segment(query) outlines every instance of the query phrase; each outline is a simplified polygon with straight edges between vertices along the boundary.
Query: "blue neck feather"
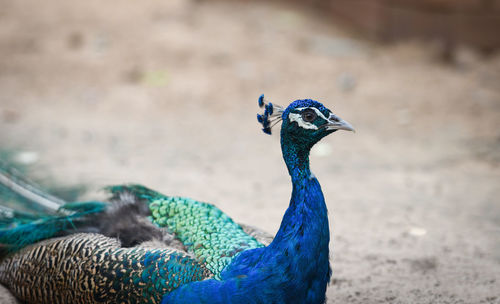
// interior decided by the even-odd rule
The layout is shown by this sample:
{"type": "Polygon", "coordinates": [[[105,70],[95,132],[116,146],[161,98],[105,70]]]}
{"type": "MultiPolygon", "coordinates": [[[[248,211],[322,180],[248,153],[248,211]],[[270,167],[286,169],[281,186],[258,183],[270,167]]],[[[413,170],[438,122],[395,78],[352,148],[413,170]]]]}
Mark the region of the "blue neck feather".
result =
{"type": "Polygon", "coordinates": [[[281,140],[283,156],[292,180],[293,188],[290,204],[283,218],[280,228],[273,241],[268,247],[249,250],[241,253],[223,272],[220,281],[212,279],[185,285],[171,292],[164,297],[162,304],[171,303],[324,303],[326,288],[330,278],[331,270],[329,264],[329,227],[326,206],[319,182],[311,173],[309,167],[309,151],[313,144],[297,143],[293,137],[289,137],[282,133],[281,140]]]}

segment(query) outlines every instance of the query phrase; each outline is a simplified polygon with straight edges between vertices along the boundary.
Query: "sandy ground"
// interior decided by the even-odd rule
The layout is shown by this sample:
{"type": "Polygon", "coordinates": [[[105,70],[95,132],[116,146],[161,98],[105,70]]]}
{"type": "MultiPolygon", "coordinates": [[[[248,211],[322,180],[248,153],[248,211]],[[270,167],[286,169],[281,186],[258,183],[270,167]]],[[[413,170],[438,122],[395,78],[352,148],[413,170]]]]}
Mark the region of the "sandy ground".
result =
{"type": "MultiPolygon", "coordinates": [[[[323,17],[295,8],[267,4],[177,0],[161,1],[68,1],[0,0],[0,148],[19,151],[18,160],[34,164],[38,178],[51,177],[63,185],[85,184],[95,189],[107,184],[133,182],[145,184],[169,194],[183,195],[214,203],[238,221],[256,225],[272,233],[277,230],[291,192],[290,182],[281,158],[278,135],[268,136],[261,132],[255,118],[258,96],[264,92],[269,100],[282,105],[300,97],[320,100],[357,128],[357,134],[339,132],[322,141],[312,152],[312,169],[323,186],[331,217],[333,279],[328,291],[328,303],[500,303],[500,57],[481,58],[464,48],[459,50],[456,65],[443,65],[437,59],[438,46],[412,42],[389,46],[373,45],[341,30],[323,17]]],[[[95,197],[93,191],[84,196],[95,197]]]]}

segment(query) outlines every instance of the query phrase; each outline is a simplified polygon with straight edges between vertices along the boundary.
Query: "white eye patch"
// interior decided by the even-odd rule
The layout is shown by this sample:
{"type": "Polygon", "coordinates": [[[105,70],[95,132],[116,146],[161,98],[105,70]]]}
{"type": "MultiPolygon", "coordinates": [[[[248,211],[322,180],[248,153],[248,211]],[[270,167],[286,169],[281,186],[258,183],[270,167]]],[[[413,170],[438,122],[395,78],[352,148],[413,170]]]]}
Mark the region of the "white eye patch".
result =
{"type": "MultiPolygon", "coordinates": [[[[305,129],[311,129],[316,130],[319,128],[314,124],[309,122],[305,122],[302,118],[302,115],[299,113],[290,113],[288,117],[290,121],[295,121],[301,127],[305,129]]],[[[316,108],[314,107],[304,107],[303,108],[299,108],[295,109],[301,111],[306,109],[310,109],[315,111],[318,117],[322,118],[326,121],[329,121],[328,120],[323,114],[323,113],[316,108]]]]}
{"type": "Polygon", "coordinates": [[[318,128],[317,126],[309,122],[305,122],[302,118],[301,114],[295,113],[290,113],[288,117],[291,122],[293,121],[297,122],[299,126],[305,129],[313,129],[317,130],[318,128]]]}

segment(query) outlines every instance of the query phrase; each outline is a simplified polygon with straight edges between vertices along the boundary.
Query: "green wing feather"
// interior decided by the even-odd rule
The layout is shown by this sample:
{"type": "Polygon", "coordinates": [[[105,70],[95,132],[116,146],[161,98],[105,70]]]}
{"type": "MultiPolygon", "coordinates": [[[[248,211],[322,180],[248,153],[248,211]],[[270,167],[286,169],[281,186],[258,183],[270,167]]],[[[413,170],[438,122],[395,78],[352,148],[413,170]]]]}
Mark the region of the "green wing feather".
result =
{"type": "Polygon", "coordinates": [[[121,186],[108,187],[112,193],[117,194],[124,192],[129,192],[144,200],[148,203],[152,214],[151,221],[160,227],[164,227],[176,235],[187,248],[191,252],[218,278],[223,269],[228,265],[237,254],[246,250],[265,246],[252,236],[246,233],[239,224],[235,223],[232,219],[215,206],[188,198],[167,196],[139,185],[121,186]]]}

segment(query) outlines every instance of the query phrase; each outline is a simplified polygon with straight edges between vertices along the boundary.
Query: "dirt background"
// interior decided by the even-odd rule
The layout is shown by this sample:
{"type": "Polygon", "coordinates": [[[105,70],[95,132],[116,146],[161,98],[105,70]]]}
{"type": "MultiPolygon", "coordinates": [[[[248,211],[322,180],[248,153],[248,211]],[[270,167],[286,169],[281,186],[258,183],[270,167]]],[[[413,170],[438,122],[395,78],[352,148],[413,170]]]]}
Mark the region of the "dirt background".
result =
{"type": "MultiPolygon", "coordinates": [[[[214,203],[238,221],[252,224],[274,233],[287,206],[291,190],[289,178],[281,158],[278,135],[266,136],[256,123],[257,97],[263,92],[270,101],[283,105],[301,97],[320,100],[357,129],[357,133],[338,132],[318,144],[312,152],[312,169],[322,184],[331,218],[333,280],[328,290],[328,303],[500,303],[500,54],[482,58],[466,47],[459,47],[454,65],[439,63],[440,43],[407,42],[385,47],[365,41],[342,29],[323,16],[300,7],[262,2],[166,1],[132,1],[0,0],[0,148],[14,151],[17,162],[34,165],[36,178],[50,178],[65,186],[84,184],[95,190],[104,185],[125,182],[141,183],[173,195],[183,195],[214,203]]],[[[83,198],[95,198],[103,193],[90,191],[83,198]]]]}

